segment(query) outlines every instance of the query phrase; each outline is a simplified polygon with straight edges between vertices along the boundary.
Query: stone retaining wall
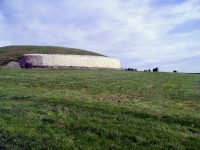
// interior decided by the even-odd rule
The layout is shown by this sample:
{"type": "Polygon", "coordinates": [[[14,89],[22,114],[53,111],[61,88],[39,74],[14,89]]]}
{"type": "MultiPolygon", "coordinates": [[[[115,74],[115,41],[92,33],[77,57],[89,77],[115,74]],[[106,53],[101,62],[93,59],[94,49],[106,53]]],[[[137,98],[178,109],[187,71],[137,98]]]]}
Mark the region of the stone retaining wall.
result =
{"type": "Polygon", "coordinates": [[[77,69],[89,69],[87,68],[93,69],[97,69],[101,68],[106,69],[121,69],[120,65],[120,61],[117,59],[102,56],[98,56],[80,55],[72,55],[52,54],[25,54],[20,57],[19,63],[21,67],[25,66],[26,63],[28,63],[32,64],[34,68],[58,68],[77,69]]]}

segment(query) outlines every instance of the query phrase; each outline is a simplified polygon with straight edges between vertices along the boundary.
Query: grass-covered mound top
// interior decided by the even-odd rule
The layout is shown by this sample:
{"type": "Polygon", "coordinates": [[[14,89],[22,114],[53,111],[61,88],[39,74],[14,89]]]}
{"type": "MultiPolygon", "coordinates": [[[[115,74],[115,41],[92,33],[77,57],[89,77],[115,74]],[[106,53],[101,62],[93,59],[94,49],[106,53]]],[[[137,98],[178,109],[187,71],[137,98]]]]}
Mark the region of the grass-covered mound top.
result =
{"type": "Polygon", "coordinates": [[[80,49],[72,48],[59,47],[53,46],[7,46],[5,47],[0,47],[0,66],[2,66],[8,63],[12,60],[18,60],[19,57],[24,54],[35,54],[33,53],[42,54],[62,54],[79,55],[86,55],[101,56],[105,56],[94,52],[93,52],[80,49]]]}

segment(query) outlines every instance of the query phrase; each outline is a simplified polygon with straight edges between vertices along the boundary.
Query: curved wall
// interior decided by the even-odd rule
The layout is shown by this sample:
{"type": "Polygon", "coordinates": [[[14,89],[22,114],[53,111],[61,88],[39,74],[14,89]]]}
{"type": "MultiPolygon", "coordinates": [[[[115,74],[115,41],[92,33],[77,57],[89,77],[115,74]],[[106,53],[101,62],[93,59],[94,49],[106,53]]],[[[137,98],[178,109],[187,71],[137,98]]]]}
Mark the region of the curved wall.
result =
{"type": "Polygon", "coordinates": [[[53,54],[25,54],[21,56],[19,62],[20,66],[25,66],[26,63],[31,63],[34,67],[41,66],[46,66],[53,67],[58,66],[62,67],[66,66],[67,67],[71,66],[80,67],[99,68],[109,68],[120,69],[120,61],[117,59],[101,56],[80,55],[71,55],[53,54]]]}

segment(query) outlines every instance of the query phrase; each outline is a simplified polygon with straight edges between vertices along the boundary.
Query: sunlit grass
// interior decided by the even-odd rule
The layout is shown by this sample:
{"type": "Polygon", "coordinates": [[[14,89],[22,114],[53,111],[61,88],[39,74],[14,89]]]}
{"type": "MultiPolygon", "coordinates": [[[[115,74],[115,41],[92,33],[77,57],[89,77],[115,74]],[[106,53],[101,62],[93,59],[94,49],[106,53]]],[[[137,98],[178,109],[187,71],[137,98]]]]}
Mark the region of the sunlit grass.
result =
{"type": "Polygon", "coordinates": [[[200,111],[200,79],[199,75],[185,74],[132,72],[124,71],[73,70],[47,69],[34,69],[30,70],[18,69],[0,69],[0,149],[11,149],[200,149],[200,119],[199,115],[200,111]]]}

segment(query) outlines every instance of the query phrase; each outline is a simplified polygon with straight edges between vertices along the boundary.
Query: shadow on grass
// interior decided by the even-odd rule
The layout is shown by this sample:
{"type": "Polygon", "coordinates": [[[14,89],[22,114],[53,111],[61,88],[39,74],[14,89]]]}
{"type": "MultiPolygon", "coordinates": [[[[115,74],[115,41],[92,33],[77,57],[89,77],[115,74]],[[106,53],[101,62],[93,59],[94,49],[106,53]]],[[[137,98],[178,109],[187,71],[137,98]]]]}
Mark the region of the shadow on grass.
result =
{"type": "Polygon", "coordinates": [[[0,142],[0,150],[6,150],[5,147],[1,146],[2,144],[0,142]]]}
{"type": "MultiPolygon", "coordinates": [[[[126,110],[118,107],[112,106],[107,105],[107,106],[99,104],[92,104],[85,102],[84,103],[81,101],[64,101],[65,103],[65,107],[67,104],[67,107],[77,113],[86,112],[92,117],[96,117],[98,118],[108,116],[110,119],[115,118],[120,121],[123,121],[127,119],[125,118],[136,118],[147,119],[151,119],[157,122],[162,122],[168,124],[176,124],[178,125],[190,127],[193,126],[193,128],[200,128],[200,125],[199,120],[197,120],[193,118],[176,116],[164,115],[162,114],[154,115],[143,112],[133,111],[126,110]],[[101,113],[102,115],[102,116],[100,115],[101,113]]],[[[58,103],[57,101],[57,107],[59,104],[58,103]]],[[[64,102],[61,102],[61,106],[62,104],[64,102]]]]}

